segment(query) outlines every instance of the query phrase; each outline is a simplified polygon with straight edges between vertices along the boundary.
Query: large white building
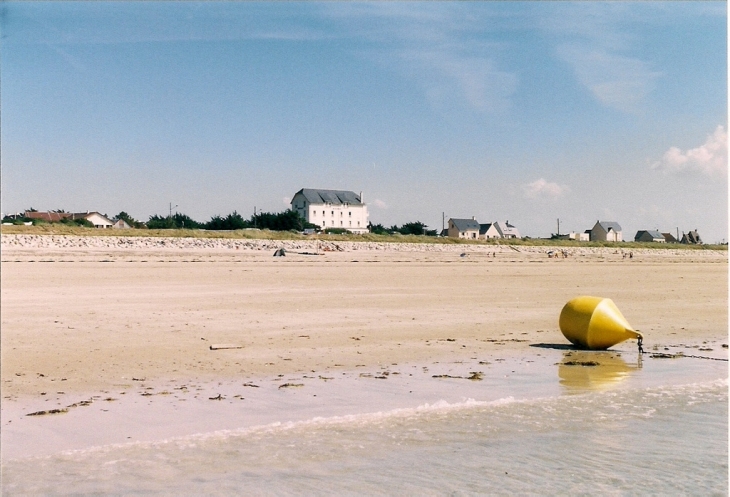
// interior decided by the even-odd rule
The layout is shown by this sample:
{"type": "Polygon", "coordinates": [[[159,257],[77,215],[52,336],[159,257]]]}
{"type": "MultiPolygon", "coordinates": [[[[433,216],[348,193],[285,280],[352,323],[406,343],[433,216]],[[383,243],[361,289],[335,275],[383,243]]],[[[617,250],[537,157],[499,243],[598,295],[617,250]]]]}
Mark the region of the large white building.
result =
{"type": "Polygon", "coordinates": [[[313,189],[304,189],[298,191],[293,197],[291,203],[292,209],[308,222],[317,225],[322,229],[333,228],[342,228],[357,234],[368,233],[369,216],[366,204],[362,200],[362,191],[359,195],[352,191],[313,189]]]}

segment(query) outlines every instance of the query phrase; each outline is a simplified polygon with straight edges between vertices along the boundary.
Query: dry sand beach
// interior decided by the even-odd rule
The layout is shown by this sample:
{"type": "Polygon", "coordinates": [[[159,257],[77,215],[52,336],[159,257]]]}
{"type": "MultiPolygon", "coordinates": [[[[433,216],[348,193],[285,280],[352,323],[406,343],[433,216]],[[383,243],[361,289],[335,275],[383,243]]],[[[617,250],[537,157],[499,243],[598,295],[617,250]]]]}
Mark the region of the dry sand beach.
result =
{"type": "Polygon", "coordinates": [[[634,258],[626,259],[611,249],[574,249],[567,259],[548,259],[545,247],[521,247],[519,252],[507,247],[336,243],[320,244],[319,255],[300,255],[294,252],[315,252],[317,244],[301,242],[53,237],[5,236],[2,240],[2,361],[3,395],[6,399],[58,389],[63,378],[63,391],[89,392],[129,383],[133,376],[155,381],[196,377],[207,378],[296,373],[404,362],[424,362],[487,354],[531,354],[528,344],[565,342],[556,325],[561,305],[576,295],[611,296],[634,327],[645,333],[647,346],[669,347],[673,352],[706,345],[717,353],[727,340],[727,251],[635,251],[634,258]],[[237,344],[241,350],[210,351],[213,344],[237,344]],[[272,258],[273,251],[282,246],[289,248],[287,257],[272,258]]]}
{"type": "MultiPolygon", "coordinates": [[[[229,403],[255,402],[263,384],[274,384],[278,390],[326,383],[336,377],[374,379],[361,390],[365,398],[409,371],[442,372],[444,377],[459,378],[449,390],[466,395],[476,383],[464,380],[477,372],[479,379],[503,373],[494,367],[502,361],[511,372],[533,365],[553,369],[568,345],[556,323],[564,302],[578,295],[610,296],[633,326],[644,333],[646,351],[727,359],[728,330],[727,251],[703,250],[634,250],[632,259],[615,249],[570,248],[568,258],[548,259],[546,247],[468,246],[335,242],[2,235],[2,402],[3,454],[5,459],[130,440],[180,435],[240,426],[241,420],[225,419],[229,403]],[[271,257],[280,246],[288,249],[286,257],[271,257]],[[29,412],[58,413],[28,418],[29,412]],[[116,408],[113,426],[105,424],[116,408]],[[129,398],[146,401],[131,406],[129,398]],[[175,416],[164,410],[174,405],[175,416]],[[237,347],[211,350],[217,345],[237,347]],[[206,416],[210,426],[195,416],[206,416]]],[[[629,363],[637,359],[634,341],[615,347],[629,363]]],[[[256,414],[263,420],[265,410],[289,408],[270,399],[256,414]]],[[[436,373],[423,376],[437,383],[436,373]]],[[[692,367],[687,368],[687,381],[692,380],[692,367]]],[[[315,398],[322,390],[308,390],[315,398]]]]}

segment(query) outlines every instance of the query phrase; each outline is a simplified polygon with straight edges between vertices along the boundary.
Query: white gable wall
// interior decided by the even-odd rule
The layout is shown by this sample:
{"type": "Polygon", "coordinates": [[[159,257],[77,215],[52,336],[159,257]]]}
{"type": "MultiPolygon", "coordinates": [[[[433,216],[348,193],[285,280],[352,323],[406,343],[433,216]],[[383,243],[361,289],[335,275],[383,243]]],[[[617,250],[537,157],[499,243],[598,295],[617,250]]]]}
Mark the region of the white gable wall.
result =
{"type": "Polygon", "coordinates": [[[480,237],[486,240],[492,239],[501,238],[501,235],[497,229],[494,224],[491,224],[489,228],[487,230],[483,235],[480,235],[480,237]]]}
{"type": "Polygon", "coordinates": [[[598,221],[591,231],[590,236],[590,241],[600,241],[619,242],[623,241],[622,235],[622,231],[616,231],[610,227],[606,232],[598,221]]]}
{"type": "Polygon", "coordinates": [[[87,220],[97,228],[110,228],[114,225],[110,220],[103,216],[97,213],[92,213],[85,217],[86,221],[87,220]]]}

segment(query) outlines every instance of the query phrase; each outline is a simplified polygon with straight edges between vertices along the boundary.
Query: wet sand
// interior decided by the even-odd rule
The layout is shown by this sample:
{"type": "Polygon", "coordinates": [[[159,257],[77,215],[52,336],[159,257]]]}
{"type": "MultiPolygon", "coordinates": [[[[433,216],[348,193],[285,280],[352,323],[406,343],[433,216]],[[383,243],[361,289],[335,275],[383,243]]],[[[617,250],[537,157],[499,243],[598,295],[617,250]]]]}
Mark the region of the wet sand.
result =
{"type": "MultiPolygon", "coordinates": [[[[245,382],[331,378],[340,375],[371,374],[405,365],[422,369],[445,363],[467,365],[453,375],[468,376],[477,364],[505,360],[525,364],[544,352],[563,354],[567,344],[556,323],[564,302],[580,294],[611,297],[631,324],[645,335],[645,350],[727,358],[727,252],[699,251],[639,251],[630,259],[611,249],[576,252],[565,259],[548,259],[544,246],[518,251],[504,247],[394,250],[347,246],[314,254],[308,247],[291,248],[286,257],[274,258],[270,248],[218,246],[208,247],[140,246],[36,246],[12,243],[3,235],[2,270],[2,404],[4,430],[13,416],[40,410],[69,409],[63,417],[82,411],[78,401],[94,399],[97,406],[123,395],[155,394],[157,402],[173,397],[180,385],[196,385],[207,402],[216,391],[229,402],[246,392],[245,382]],[[211,344],[240,347],[211,350],[211,344]]],[[[618,350],[635,352],[635,342],[626,342],[618,350]]],[[[141,404],[138,419],[146,419],[141,404]]]]}

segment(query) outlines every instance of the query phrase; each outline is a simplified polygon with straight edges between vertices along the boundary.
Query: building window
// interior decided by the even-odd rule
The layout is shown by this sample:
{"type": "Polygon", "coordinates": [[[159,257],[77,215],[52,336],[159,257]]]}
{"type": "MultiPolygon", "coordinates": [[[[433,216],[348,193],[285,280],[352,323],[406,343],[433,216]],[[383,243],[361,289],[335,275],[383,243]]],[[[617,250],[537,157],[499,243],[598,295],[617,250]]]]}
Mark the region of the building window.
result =
{"type": "Polygon", "coordinates": [[[350,220],[349,222],[349,226],[352,226],[352,222],[350,220]]]}
{"type": "Polygon", "coordinates": [[[351,211],[349,211],[348,213],[348,217],[349,215],[351,218],[352,213],[351,215],[351,211]]]}
{"type": "Polygon", "coordinates": [[[331,211],[331,216],[334,217],[334,211],[331,211]]]}

